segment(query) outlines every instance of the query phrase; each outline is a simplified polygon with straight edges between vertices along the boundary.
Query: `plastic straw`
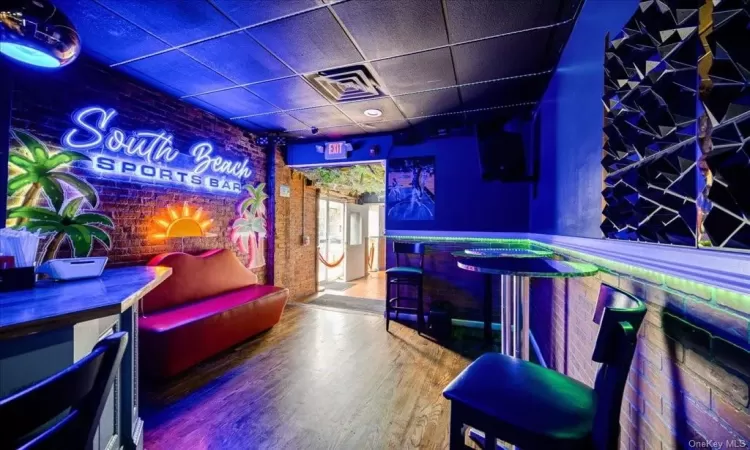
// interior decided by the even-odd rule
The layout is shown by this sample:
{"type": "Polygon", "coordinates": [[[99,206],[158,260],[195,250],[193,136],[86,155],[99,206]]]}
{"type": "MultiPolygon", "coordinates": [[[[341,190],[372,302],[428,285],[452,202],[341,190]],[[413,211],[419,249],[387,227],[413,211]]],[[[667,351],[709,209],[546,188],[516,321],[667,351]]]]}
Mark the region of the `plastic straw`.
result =
{"type": "Polygon", "coordinates": [[[32,233],[25,230],[17,230],[8,228],[0,229],[0,254],[5,255],[13,256],[16,267],[25,267],[34,266],[40,240],[40,236],[39,232],[32,233]]]}

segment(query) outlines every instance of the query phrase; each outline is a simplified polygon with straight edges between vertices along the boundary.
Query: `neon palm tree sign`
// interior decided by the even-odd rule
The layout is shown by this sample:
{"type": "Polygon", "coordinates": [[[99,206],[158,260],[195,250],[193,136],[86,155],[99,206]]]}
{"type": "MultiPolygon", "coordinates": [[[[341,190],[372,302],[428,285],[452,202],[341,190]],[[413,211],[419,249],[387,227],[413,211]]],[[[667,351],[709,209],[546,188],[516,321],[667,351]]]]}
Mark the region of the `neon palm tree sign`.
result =
{"type": "Polygon", "coordinates": [[[7,211],[7,224],[16,228],[25,228],[31,231],[38,231],[47,237],[41,261],[55,258],[63,241],[68,241],[74,257],[86,257],[90,254],[96,241],[109,250],[112,245],[112,238],[107,230],[115,227],[113,221],[104,214],[83,209],[86,204],[91,208],[96,208],[99,203],[98,195],[94,187],[83,179],[66,171],[70,164],[77,161],[91,161],[88,157],[80,153],[67,150],[54,153],[40,140],[32,134],[22,130],[14,129],[11,134],[21,147],[12,151],[9,156],[10,178],[8,184],[8,195],[11,207],[7,211]],[[40,200],[46,200],[46,205],[40,204],[40,200]]]}

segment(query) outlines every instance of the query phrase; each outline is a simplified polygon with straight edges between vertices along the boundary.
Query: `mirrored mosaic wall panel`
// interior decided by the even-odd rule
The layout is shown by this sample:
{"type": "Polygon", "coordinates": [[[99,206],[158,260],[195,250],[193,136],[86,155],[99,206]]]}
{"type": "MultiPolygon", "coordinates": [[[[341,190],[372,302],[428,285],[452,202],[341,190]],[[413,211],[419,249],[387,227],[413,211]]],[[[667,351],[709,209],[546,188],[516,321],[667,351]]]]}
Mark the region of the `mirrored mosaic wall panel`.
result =
{"type": "Polygon", "coordinates": [[[704,110],[701,120],[702,139],[700,164],[704,178],[704,184],[699,195],[699,209],[698,214],[700,222],[699,245],[703,247],[717,247],[749,250],[750,244],[750,0],[723,0],[714,7],[712,30],[705,38],[713,56],[707,74],[703,74],[705,88],[702,92],[704,110]]]}
{"type": "Polygon", "coordinates": [[[690,246],[750,249],[750,135],[749,46],[750,0],[691,0],[641,1],[634,15],[621,32],[608,42],[605,57],[605,90],[603,98],[605,113],[603,159],[604,174],[602,231],[607,238],[690,246]]]}
{"type": "Polygon", "coordinates": [[[702,50],[698,33],[700,2],[682,2],[679,9],[658,1],[643,1],[623,30],[609,42],[605,55],[605,91],[603,99],[605,110],[605,138],[603,164],[606,173],[603,194],[605,202],[602,230],[607,237],[621,239],[688,245],[696,245],[696,186],[698,102],[699,80],[697,66],[702,50]]]}

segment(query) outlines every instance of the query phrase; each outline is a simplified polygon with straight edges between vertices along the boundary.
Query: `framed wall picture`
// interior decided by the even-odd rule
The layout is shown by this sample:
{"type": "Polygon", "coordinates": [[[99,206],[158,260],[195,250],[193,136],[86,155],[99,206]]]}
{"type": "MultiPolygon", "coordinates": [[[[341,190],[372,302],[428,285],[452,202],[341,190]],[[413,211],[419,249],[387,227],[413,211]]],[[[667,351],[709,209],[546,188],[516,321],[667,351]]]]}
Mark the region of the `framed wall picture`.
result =
{"type": "Polygon", "coordinates": [[[388,218],[396,220],[434,220],[435,216],[435,156],[427,157],[389,159],[386,181],[386,206],[388,218]]]}

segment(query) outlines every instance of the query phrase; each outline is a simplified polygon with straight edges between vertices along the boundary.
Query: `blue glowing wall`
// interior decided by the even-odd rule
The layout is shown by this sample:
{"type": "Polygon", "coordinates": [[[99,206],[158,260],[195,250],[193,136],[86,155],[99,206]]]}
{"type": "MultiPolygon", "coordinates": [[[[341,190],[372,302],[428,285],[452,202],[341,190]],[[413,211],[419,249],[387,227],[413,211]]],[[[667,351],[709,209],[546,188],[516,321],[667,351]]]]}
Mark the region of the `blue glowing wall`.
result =
{"type": "Polygon", "coordinates": [[[539,106],[538,118],[541,122],[541,142],[540,178],[537,197],[530,202],[529,225],[532,232],[598,238],[602,235],[600,230],[602,205],[602,176],[601,157],[603,116],[601,99],[603,91],[604,35],[617,33],[633,13],[638,4],[636,0],[587,0],[563,53],[557,69],[539,106]]]}
{"type": "MultiPolygon", "coordinates": [[[[347,161],[337,163],[352,164],[369,161],[408,158],[434,157],[435,162],[434,201],[434,218],[427,220],[405,220],[390,216],[386,218],[386,230],[404,230],[524,232],[528,230],[528,220],[530,184],[526,182],[514,183],[495,181],[483,181],[476,134],[468,129],[463,133],[448,137],[427,139],[420,142],[406,144],[387,136],[372,136],[346,140],[353,143],[353,149],[347,161]],[[370,152],[374,147],[378,151],[370,152]]],[[[296,143],[289,145],[287,159],[289,165],[318,166],[326,163],[322,153],[316,152],[316,143],[296,143]]]]}
{"type": "Polygon", "coordinates": [[[431,156],[435,157],[435,215],[433,220],[399,220],[391,216],[386,217],[386,230],[414,230],[523,232],[528,230],[529,183],[508,183],[496,181],[483,181],[478,149],[478,141],[475,134],[469,132],[467,135],[433,139],[412,145],[394,145],[389,154],[389,158],[407,158],[431,156]]]}

